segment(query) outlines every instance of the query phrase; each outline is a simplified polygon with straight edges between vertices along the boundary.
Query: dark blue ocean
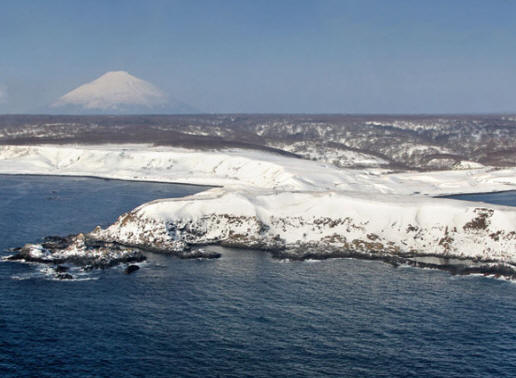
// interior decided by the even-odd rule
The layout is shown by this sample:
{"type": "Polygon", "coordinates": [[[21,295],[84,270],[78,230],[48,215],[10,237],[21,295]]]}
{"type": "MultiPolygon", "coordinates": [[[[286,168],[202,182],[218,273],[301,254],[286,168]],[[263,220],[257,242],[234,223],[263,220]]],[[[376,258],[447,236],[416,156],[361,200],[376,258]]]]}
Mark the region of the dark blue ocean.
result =
{"type": "MultiPolygon", "coordinates": [[[[126,276],[121,268],[95,272],[78,281],[56,281],[49,278],[40,266],[6,262],[0,264],[0,376],[288,376],[386,376],[514,376],[516,372],[516,283],[476,276],[457,277],[441,271],[394,267],[380,262],[340,259],[317,262],[280,262],[263,252],[220,249],[224,256],[215,260],[183,260],[156,254],[148,254],[149,259],[138,272],[126,276]]],[[[0,176],[0,250],[36,241],[45,235],[74,233],[92,230],[97,224],[107,225],[123,212],[152,199],[186,195],[203,189],[192,186],[100,180],[96,179],[22,176],[0,176]]],[[[504,203],[516,205],[515,192],[480,196],[477,200],[495,201],[502,197],[504,203]]]]}

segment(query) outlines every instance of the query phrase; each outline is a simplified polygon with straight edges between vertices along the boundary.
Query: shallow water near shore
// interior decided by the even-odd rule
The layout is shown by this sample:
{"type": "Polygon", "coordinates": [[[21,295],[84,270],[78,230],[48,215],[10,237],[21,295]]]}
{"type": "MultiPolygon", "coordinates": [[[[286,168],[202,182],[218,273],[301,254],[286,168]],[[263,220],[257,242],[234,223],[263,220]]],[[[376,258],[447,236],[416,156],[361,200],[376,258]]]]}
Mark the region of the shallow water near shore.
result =
{"type": "MultiPolygon", "coordinates": [[[[475,276],[457,277],[445,272],[404,267],[396,268],[381,262],[350,259],[340,259],[312,262],[289,262],[272,259],[268,253],[217,248],[223,257],[213,260],[182,260],[151,253],[140,271],[126,276],[121,267],[92,273],[73,281],[50,281],[42,266],[13,263],[0,263],[0,375],[76,376],[87,375],[143,376],[244,375],[260,376],[283,375],[317,376],[326,374],[364,376],[380,375],[473,376],[512,375],[516,369],[516,285],[510,282],[475,276]]],[[[204,189],[192,186],[58,177],[0,176],[0,251],[53,234],[61,235],[92,230],[97,224],[108,225],[124,212],[152,199],[184,196],[204,189]]],[[[516,193],[506,199],[505,204],[516,204],[516,193]]],[[[479,198],[493,202],[500,194],[479,198]]]]}
{"type": "Polygon", "coordinates": [[[485,193],[459,194],[457,195],[443,196],[443,198],[447,198],[460,200],[471,201],[475,201],[489,203],[499,205],[512,206],[516,206],[516,191],[501,191],[503,192],[485,193]]]}

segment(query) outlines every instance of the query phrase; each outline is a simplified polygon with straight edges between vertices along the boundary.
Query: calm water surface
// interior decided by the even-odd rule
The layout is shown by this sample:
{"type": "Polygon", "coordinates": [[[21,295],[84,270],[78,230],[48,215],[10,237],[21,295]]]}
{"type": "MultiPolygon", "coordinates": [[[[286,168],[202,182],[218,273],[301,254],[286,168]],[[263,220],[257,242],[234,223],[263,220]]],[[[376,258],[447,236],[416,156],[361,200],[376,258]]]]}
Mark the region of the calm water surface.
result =
{"type": "Polygon", "coordinates": [[[516,191],[504,191],[502,192],[491,193],[469,194],[464,194],[448,196],[444,198],[449,198],[470,201],[477,201],[495,204],[500,205],[512,206],[516,206],[516,191]]]}
{"type": "MultiPolygon", "coordinates": [[[[53,376],[187,376],[191,375],[220,376],[350,375],[355,376],[389,375],[462,376],[511,376],[516,372],[516,284],[479,277],[454,277],[444,272],[407,268],[395,268],[383,263],[344,259],[315,262],[280,262],[261,252],[221,249],[223,256],[217,260],[181,260],[152,253],[140,271],[127,277],[120,268],[95,273],[82,281],[50,281],[39,266],[10,263],[0,263],[0,375],[53,376]]],[[[64,234],[91,230],[96,224],[107,225],[123,212],[151,199],[186,195],[198,191],[199,187],[75,178],[0,176],[0,250],[33,241],[50,234],[64,234]]],[[[516,204],[514,193],[502,201],[516,204]]]]}

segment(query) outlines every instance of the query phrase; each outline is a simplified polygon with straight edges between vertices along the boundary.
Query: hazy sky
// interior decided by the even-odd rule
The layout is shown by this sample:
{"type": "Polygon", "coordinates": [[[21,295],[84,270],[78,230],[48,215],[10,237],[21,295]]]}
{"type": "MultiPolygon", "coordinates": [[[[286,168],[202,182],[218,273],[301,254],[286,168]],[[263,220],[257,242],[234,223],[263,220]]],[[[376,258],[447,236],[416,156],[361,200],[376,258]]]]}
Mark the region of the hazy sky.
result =
{"type": "Polygon", "coordinates": [[[420,113],[453,112],[516,112],[516,1],[502,0],[409,0],[353,1],[253,0],[117,1],[113,0],[45,1],[1,0],[0,8],[0,113],[27,112],[37,111],[68,91],[111,70],[123,70],[155,84],[171,95],[206,112],[259,112],[420,113]]]}

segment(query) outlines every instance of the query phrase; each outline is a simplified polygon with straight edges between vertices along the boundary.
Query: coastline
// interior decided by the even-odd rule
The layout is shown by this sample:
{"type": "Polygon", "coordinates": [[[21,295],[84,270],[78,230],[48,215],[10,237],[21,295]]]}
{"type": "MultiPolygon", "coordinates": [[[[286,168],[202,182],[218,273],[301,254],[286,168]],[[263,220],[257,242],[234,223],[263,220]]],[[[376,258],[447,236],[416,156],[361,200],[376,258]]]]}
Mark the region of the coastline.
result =
{"type": "MultiPolygon", "coordinates": [[[[126,181],[131,182],[171,184],[188,186],[203,187],[207,190],[214,188],[223,188],[223,185],[212,185],[192,183],[184,181],[179,182],[177,181],[168,181],[164,179],[160,180],[155,179],[137,178],[122,178],[111,176],[89,175],[85,175],[77,174],[77,175],[66,173],[62,174],[56,173],[51,174],[49,173],[10,173],[0,172],[0,176],[22,176],[59,177],[82,178],[96,179],[110,181],[126,181]]],[[[516,186],[514,189],[498,190],[478,192],[459,192],[451,194],[432,195],[428,197],[439,199],[440,198],[462,200],[454,197],[465,195],[484,195],[515,192],[516,190],[516,186]]],[[[512,206],[510,205],[501,205],[504,206],[512,206]]]]}
{"type": "MultiPolygon", "coordinates": [[[[468,192],[452,194],[447,194],[434,196],[434,198],[457,199],[453,197],[455,197],[465,195],[481,195],[498,194],[505,193],[516,192],[516,188],[513,189],[503,190],[488,191],[482,192],[468,192]]],[[[511,205],[507,205],[505,206],[509,206],[511,205]]]]}
{"type": "Polygon", "coordinates": [[[223,186],[198,184],[185,182],[180,182],[161,180],[148,180],[144,178],[140,179],[134,178],[133,179],[127,178],[120,178],[108,176],[83,175],[65,174],[53,173],[55,174],[39,173],[6,173],[0,172],[0,176],[24,176],[47,177],[59,177],[80,178],[95,179],[109,181],[124,181],[140,183],[151,183],[170,184],[187,186],[204,187],[207,189],[221,187],[223,186]]]}
{"type": "Polygon", "coordinates": [[[108,228],[93,231],[88,236],[104,242],[113,242],[146,250],[168,251],[172,255],[210,245],[266,250],[280,258],[302,259],[350,257],[385,260],[395,264],[426,265],[406,258],[428,256],[482,261],[486,263],[516,264],[516,213],[514,207],[463,201],[449,197],[465,194],[507,192],[515,190],[514,175],[515,169],[499,170],[488,167],[476,170],[387,173],[383,170],[371,169],[358,170],[340,169],[316,162],[273,155],[258,151],[236,150],[206,151],[165,148],[154,149],[147,146],[110,145],[107,149],[102,146],[75,147],[35,146],[9,146],[0,150],[0,175],[90,178],[94,179],[172,184],[201,187],[206,189],[189,197],[155,200],[144,203],[122,216],[108,228]]]}
{"type": "Polygon", "coordinates": [[[285,157],[263,152],[237,149],[204,151],[162,147],[154,148],[147,145],[71,146],[0,146],[0,174],[24,174],[92,177],[96,178],[183,184],[213,187],[250,188],[258,190],[293,191],[350,191],[414,196],[419,195],[438,197],[454,195],[504,191],[516,189],[516,168],[498,169],[487,167],[471,170],[425,171],[414,171],[394,172],[379,168],[354,169],[340,168],[316,161],[285,157]]]}
{"type": "MultiPolygon", "coordinates": [[[[55,173],[17,173],[1,172],[0,170],[0,176],[30,176],[53,177],[87,178],[92,179],[96,179],[110,181],[121,181],[149,183],[154,183],[169,184],[189,186],[202,187],[206,188],[206,190],[213,188],[223,188],[223,185],[213,185],[193,183],[185,181],[177,182],[179,181],[168,181],[164,179],[160,180],[155,179],[137,178],[123,178],[112,176],[88,175],[64,173],[63,174],[55,173]]],[[[455,199],[460,200],[460,199],[454,197],[465,195],[484,195],[515,192],[516,191],[516,187],[513,189],[499,190],[476,192],[459,192],[451,194],[446,194],[430,195],[431,198],[455,199]]],[[[511,205],[502,205],[506,207],[511,205]]]]}

